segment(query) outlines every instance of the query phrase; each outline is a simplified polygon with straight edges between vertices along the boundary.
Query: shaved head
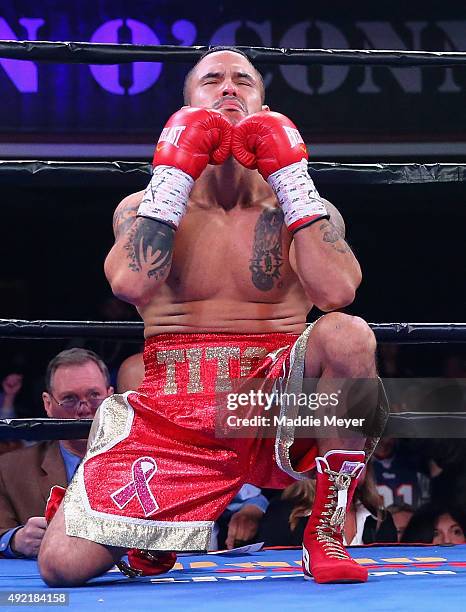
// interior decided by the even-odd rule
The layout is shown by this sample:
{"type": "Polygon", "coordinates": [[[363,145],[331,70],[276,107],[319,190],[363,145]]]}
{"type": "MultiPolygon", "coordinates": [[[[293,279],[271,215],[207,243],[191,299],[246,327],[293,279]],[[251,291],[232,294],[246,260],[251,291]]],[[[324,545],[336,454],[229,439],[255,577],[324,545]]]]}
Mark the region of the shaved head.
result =
{"type": "Polygon", "coordinates": [[[185,77],[183,92],[184,104],[189,105],[190,103],[190,89],[193,76],[198,66],[205,57],[215,53],[228,51],[240,55],[248,61],[258,81],[261,93],[262,103],[264,103],[265,97],[265,89],[262,75],[252,63],[248,56],[242,51],[232,46],[215,46],[208,50],[204,53],[185,77]]]}

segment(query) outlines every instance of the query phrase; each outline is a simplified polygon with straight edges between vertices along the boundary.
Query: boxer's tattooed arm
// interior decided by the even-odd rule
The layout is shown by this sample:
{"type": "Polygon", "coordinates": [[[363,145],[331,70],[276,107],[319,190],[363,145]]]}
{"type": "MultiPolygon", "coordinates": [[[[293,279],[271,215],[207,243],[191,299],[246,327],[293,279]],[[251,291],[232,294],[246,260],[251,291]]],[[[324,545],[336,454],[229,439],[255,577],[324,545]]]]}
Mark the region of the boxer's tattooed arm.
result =
{"type": "Polygon", "coordinates": [[[252,274],[252,281],[255,287],[262,291],[270,291],[274,286],[274,281],[280,280],[280,269],[283,264],[281,237],[281,231],[284,219],[283,212],[279,209],[272,210],[264,210],[259,217],[254,230],[254,239],[252,256],[249,267],[252,274]]]}
{"type": "Polygon", "coordinates": [[[137,209],[138,211],[139,203],[137,202],[130,206],[119,207],[115,210],[113,218],[113,229],[116,240],[122,235],[125,234],[134,223],[136,219],[137,209]]]}
{"type": "Polygon", "coordinates": [[[339,232],[336,228],[332,223],[328,221],[324,221],[319,227],[322,234],[322,240],[325,242],[330,244],[337,252],[342,253],[350,253],[351,249],[341,236],[339,232]]]}
{"type": "Polygon", "coordinates": [[[165,224],[155,220],[141,217],[137,217],[127,235],[127,240],[123,248],[127,251],[128,267],[135,272],[143,272],[150,278],[157,280],[162,279],[166,276],[170,268],[173,249],[174,230],[165,224]]]}

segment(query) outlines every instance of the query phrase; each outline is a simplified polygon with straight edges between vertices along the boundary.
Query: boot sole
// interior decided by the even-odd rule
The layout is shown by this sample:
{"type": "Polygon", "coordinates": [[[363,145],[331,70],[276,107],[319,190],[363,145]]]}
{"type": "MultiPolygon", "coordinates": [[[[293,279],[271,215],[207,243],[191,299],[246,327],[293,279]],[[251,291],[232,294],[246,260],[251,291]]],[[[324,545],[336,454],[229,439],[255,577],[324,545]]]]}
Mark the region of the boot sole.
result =
{"type": "Polygon", "coordinates": [[[337,584],[358,583],[362,583],[367,582],[367,577],[363,578],[336,579],[327,580],[323,579],[319,580],[314,577],[314,576],[303,573],[304,579],[308,581],[313,581],[319,584],[337,584]]]}

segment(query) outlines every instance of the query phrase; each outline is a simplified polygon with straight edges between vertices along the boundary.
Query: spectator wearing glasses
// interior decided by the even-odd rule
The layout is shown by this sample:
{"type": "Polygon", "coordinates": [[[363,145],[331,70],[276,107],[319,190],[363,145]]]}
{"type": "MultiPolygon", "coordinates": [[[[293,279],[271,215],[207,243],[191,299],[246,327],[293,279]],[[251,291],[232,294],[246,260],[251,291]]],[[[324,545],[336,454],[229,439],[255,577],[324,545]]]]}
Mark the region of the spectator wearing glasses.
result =
{"type": "MultiPolygon", "coordinates": [[[[44,441],[32,446],[5,454],[0,459],[0,552],[7,557],[36,557],[46,528],[44,512],[50,490],[53,485],[68,486],[86,450],[87,439],[73,440],[44,441]]],[[[86,419],[93,418],[101,402],[113,392],[107,367],[95,352],[79,348],[73,348],[59,353],[48,364],[45,381],[45,390],[42,395],[45,410],[49,418],[68,419],[86,419]]]]}

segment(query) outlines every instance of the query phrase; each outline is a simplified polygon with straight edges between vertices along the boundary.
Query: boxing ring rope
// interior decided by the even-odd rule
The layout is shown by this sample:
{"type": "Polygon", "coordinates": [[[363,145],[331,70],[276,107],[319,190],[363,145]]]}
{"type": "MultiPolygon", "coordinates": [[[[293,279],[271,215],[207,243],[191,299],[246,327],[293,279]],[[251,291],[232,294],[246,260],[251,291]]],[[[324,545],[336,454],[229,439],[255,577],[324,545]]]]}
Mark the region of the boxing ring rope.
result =
{"type": "MultiPolygon", "coordinates": [[[[113,321],[77,321],[43,320],[32,321],[15,319],[0,319],[0,338],[35,339],[57,339],[83,337],[97,339],[106,339],[143,341],[143,322],[113,321]]],[[[466,323],[415,323],[402,322],[398,323],[370,323],[378,342],[412,344],[453,343],[466,343],[466,323]]]]}
{"type": "MultiPolygon", "coordinates": [[[[143,45],[76,42],[26,41],[18,41],[2,40],[0,44],[0,58],[52,62],[79,63],[89,63],[107,65],[118,63],[171,61],[178,62],[195,62],[210,46],[143,45]]],[[[249,46],[235,46],[250,57],[255,62],[260,63],[290,65],[369,65],[406,67],[447,66],[466,65],[466,53],[460,52],[407,51],[401,50],[303,49],[254,47],[249,46]]]]}
{"type": "MultiPolygon", "coordinates": [[[[4,185],[15,185],[20,180],[22,186],[35,186],[58,185],[71,186],[82,184],[82,173],[86,173],[86,185],[104,187],[108,186],[115,187],[140,188],[144,181],[148,181],[152,172],[152,166],[148,163],[123,161],[85,161],[56,161],[36,160],[30,161],[13,160],[9,161],[0,161],[0,182],[4,185]]],[[[445,183],[457,183],[466,182],[466,164],[456,163],[433,163],[429,164],[411,163],[406,164],[386,163],[358,164],[327,162],[309,162],[308,168],[311,175],[322,185],[359,185],[387,185],[445,183]]]]}
{"type": "MultiPolygon", "coordinates": [[[[403,438],[466,438],[466,412],[444,413],[439,412],[423,413],[408,411],[390,414],[383,436],[403,438]]],[[[88,436],[92,423],[92,419],[63,419],[41,418],[26,418],[22,419],[0,419],[0,440],[22,440],[33,441],[71,439],[82,439],[88,436]]]]}

